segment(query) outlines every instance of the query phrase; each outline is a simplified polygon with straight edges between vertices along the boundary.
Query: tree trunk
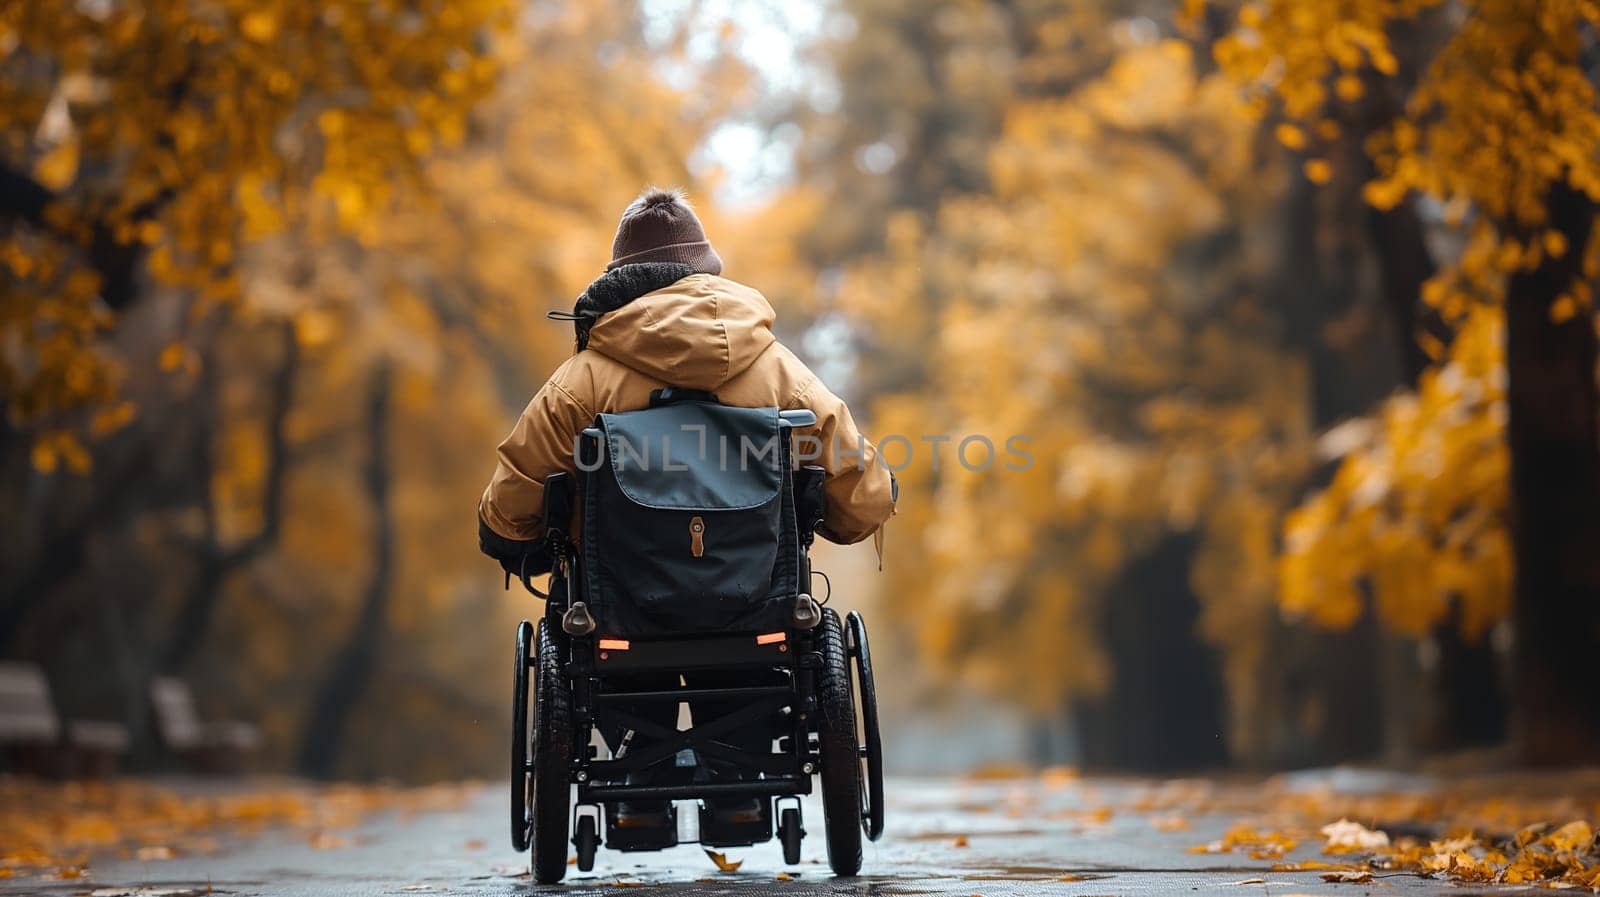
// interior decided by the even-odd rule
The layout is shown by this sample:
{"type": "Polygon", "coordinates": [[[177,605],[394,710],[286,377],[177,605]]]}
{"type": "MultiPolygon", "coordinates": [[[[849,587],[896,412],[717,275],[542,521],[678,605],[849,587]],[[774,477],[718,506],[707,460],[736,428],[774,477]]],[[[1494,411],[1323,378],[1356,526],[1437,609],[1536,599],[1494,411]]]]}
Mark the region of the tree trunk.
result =
{"type": "Polygon", "coordinates": [[[1455,749],[1501,744],[1507,737],[1508,700],[1499,660],[1489,638],[1485,635],[1469,642],[1459,631],[1459,608],[1455,608],[1449,619],[1435,630],[1439,651],[1434,679],[1437,683],[1433,737],[1423,746],[1432,749],[1455,749]]]}
{"type": "MultiPolygon", "coordinates": [[[[1417,749],[1446,750],[1497,743],[1505,737],[1505,699],[1494,652],[1485,636],[1470,642],[1461,634],[1454,611],[1449,619],[1434,628],[1431,637],[1437,649],[1437,662],[1431,672],[1432,705],[1429,723],[1413,735],[1417,749]]],[[[1382,297],[1395,323],[1403,383],[1414,390],[1432,361],[1424,347],[1425,338],[1444,346],[1451,337],[1441,318],[1421,301],[1422,287],[1437,272],[1412,197],[1389,210],[1368,209],[1368,228],[1376,257],[1382,297]]],[[[1378,174],[1369,164],[1368,177],[1378,174]]]]}
{"type": "MultiPolygon", "coordinates": [[[[181,673],[204,642],[229,577],[275,544],[281,530],[283,502],[289,468],[287,424],[294,400],[294,383],[298,369],[299,349],[292,321],[279,324],[282,347],[279,365],[270,381],[265,423],[267,467],[262,488],[263,521],[258,531],[232,547],[220,543],[215,525],[216,513],[212,476],[215,465],[213,441],[227,424],[217,404],[216,372],[205,372],[200,400],[207,424],[196,439],[196,474],[205,524],[205,540],[200,549],[199,567],[170,629],[171,634],[161,653],[160,667],[167,674],[181,673]]],[[[215,365],[215,357],[206,359],[207,369],[215,365]]]]}
{"type": "Polygon", "coordinates": [[[149,487],[157,449],[150,439],[134,436],[116,441],[109,449],[97,454],[94,469],[86,483],[73,483],[71,493],[64,492],[60,502],[69,507],[47,525],[39,547],[26,556],[20,568],[0,570],[0,656],[13,652],[29,619],[46,605],[59,588],[87,566],[89,546],[97,531],[127,512],[140,487],[149,487]]]}
{"type": "Polygon", "coordinates": [[[367,432],[369,451],[366,485],[372,513],[372,570],[357,620],[334,659],[318,691],[301,744],[298,766],[304,774],[318,778],[330,778],[336,773],[344,731],[350,716],[366,695],[375,672],[385,631],[394,565],[394,525],[390,503],[391,469],[389,423],[392,373],[387,362],[381,362],[374,373],[368,403],[367,432]]]}
{"type": "Polygon", "coordinates": [[[1079,716],[1085,764],[1094,767],[1154,771],[1221,768],[1227,764],[1226,726],[1220,666],[1215,649],[1198,639],[1195,629],[1200,607],[1188,580],[1197,539],[1191,534],[1171,534],[1131,567],[1109,591],[1105,627],[1114,679],[1110,692],[1100,700],[1082,705],[1079,716]]]}
{"type": "Polygon", "coordinates": [[[1550,319],[1550,304],[1582,278],[1582,261],[1594,222],[1595,204],[1564,185],[1557,185],[1549,197],[1550,226],[1566,235],[1566,254],[1510,278],[1506,302],[1506,336],[1513,527],[1516,573],[1513,738],[1521,761],[1538,765],[1592,762],[1600,753],[1600,691],[1594,687],[1593,653],[1600,642],[1600,411],[1596,380],[1597,345],[1593,315],[1587,311],[1559,324],[1550,319]]]}
{"type": "MultiPolygon", "coordinates": [[[[1348,255],[1363,237],[1360,223],[1350,217],[1356,203],[1321,191],[1303,176],[1295,175],[1283,203],[1284,229],[1274,292],[1288,320],[1290,341],[1304,352],[1310,365],[1312,425],[1321,430],[1366,411],[1394,386],[1394,373],[1365,349],[1364,340],[1329,340],[1330,327],[1358,313],[1353,300],[1358,290],[1348,263],[1329,262],[1324,244],[1335,243],[1348,255]],[[1343,229],[1333,238],[1320,230],[1329,226],[1343,229]],[[1329,215],[1318,203],[1335,205],[1338,211],[1329,215]]],[[[1358,623],[1347,631],[1332,632],[1308,626],[1289,627],[1268,649],[1270,669],[1279,681],[1270,693],[1277,699],[1265,712],[1256,741],[1265,747],[1258,759],[1268,767],[1328,764],[1373,757],[1381,752],[1384,732],[1384,694],[1379,681],[1382,634],[1369,607],[1358,623]]],[[[1333,473],[1332,466],[1317,472],[1308,486],[1324,486],[1333,473]]]]}
{"type": "Polygon", "coordinates": [[[1407,385],[1415,387],[1432,360],[1427,354],[1419,337],[1425,333],[1442,343],[1448,339],[1448,333],[1438,315],[1426,307],[1421,298],[1423,285],[1437,272],[1424,238],[1423,226],[1415,211],[1413,199],[1409,198],[1388,211],[1369,207],[1369,230],[1377,260],[1381,294],[1395,322],[1398,337],[1402,377],[1407,385]]]}

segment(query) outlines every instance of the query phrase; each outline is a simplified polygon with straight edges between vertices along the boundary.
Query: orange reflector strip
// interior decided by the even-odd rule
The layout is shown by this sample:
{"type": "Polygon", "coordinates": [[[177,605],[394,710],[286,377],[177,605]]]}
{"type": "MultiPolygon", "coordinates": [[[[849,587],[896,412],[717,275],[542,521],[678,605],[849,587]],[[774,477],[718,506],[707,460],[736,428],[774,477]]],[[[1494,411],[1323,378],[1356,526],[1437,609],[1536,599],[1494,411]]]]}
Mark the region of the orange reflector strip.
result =
{"type": "Polygon", "coordinates": [[[598,647],[603,650],[629,650],[630,646],[629,640],[601,638],[598,643],[598,647]]]}
{"type": "Polygon", "coordinates": [[[756,639],[758,645],[763,645],[779,643],[786,641],[786,632],[775,632],[758,635],[756,639]]]}

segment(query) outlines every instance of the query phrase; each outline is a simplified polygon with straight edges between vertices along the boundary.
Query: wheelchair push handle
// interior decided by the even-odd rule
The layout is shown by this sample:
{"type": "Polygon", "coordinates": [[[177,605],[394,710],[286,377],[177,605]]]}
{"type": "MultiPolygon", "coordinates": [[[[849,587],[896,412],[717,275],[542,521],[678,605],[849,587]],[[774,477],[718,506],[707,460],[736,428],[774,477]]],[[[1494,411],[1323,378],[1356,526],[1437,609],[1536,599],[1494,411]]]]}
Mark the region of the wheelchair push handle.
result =
{"type": "Polygon", "coordinates": [[[548,541],[565,540],[572,512],[575,496],[575,484],[571,474],[563,471],[554,473],[545,479],[542,513],[545,526],[545,536],[548,541]]]}
{"type": "Polygon", "coordinates": [[[805,465],[795,470],[793,482],[798,523],[804,537],[808,538],[824,521],[827,509],[827,502],[825,489],[826,471],[818,465],[805,465]]]}
{"type": "Polygon", "coordinates": [[[570,541],[568,532],[575,500],[575,484],[572,475],[566,472],[556,472],[545,478],[542,511],[544,534],[540,548],[549,562],[548,569],[538,560],[530,561],[535,552],[525,553],[517,575],[526,591],[546,601],[550,596],[534,587],[531,581],[532,576],[558,569],[567,552],[570,541]]]}
{"type": "Polygon", "coordinates": [[[780,426],[792,429],[812,426],[816,424],[818,419],[815,413],[809,409],[797,409],[783,410],[779,412],[779,420],[780,426]]]}

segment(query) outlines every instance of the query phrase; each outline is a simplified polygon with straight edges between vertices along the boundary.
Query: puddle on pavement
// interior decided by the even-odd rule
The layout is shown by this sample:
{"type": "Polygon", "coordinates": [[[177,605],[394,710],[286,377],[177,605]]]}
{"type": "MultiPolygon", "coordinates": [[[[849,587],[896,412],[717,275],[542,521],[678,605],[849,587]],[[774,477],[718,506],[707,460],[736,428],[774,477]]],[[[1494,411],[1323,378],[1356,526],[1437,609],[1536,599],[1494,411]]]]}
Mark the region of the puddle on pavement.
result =
{"type": "Polygon", "coordinates": [[[1029,866],[1009,866],[984,870],[962,875],[961,880],[968,881],[1086,881],[1111,878],[1112,875],[1099,872],[1081,872],[1053,867],[1029,866]]]}
{"type": "Polygon", "coordinates": [[[1006,837],[1037,837],[1049,834],[1046,830],[1034,828],[1019,828],[1015,829],[973,830],[960,831],[950,830],[933,830],[910,833],[896,833],[895,840],[904,842],[961,841],[977,838],[1006,837]]]}

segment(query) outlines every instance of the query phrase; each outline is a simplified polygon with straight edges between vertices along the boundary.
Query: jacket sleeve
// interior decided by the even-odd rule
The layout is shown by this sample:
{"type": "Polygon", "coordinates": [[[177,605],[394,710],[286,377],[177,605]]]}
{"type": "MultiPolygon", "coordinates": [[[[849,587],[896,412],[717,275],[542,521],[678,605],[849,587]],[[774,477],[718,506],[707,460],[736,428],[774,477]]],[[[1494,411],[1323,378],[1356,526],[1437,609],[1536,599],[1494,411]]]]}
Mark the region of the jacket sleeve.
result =
{"type": "MultiPolygon", "coordinates": [[[[493,475],[480,500],[479,515],[481,526],[501,539],[522,542],[537,539],[543,531],[542,510],[545,478],[558,471],[577,472],[573,454],[576,437],[593,417],[586,406],[561,382],[562,368],[558,370],[533,398],[497,451],[497,464],[493,475]]],[[[487,552],[491,539],[481,539],[487,552]]]]}
{"type": "Polygon", "coordinates": [[[801,462],[821,465],[827,473],[825,484],[827,506],[823,525],[818,532],[832,542],[849,544],[863,540],[878,530],[894,514],[893,478],[874,446],[860,433],[846,404],[812,375],[811,385],[801,395],[799,405],[813,411],[819,420],[815,426],[801,431],[795,447],[801,462]],[[814,443],[804,437],[815,438],[814,443]]]}

